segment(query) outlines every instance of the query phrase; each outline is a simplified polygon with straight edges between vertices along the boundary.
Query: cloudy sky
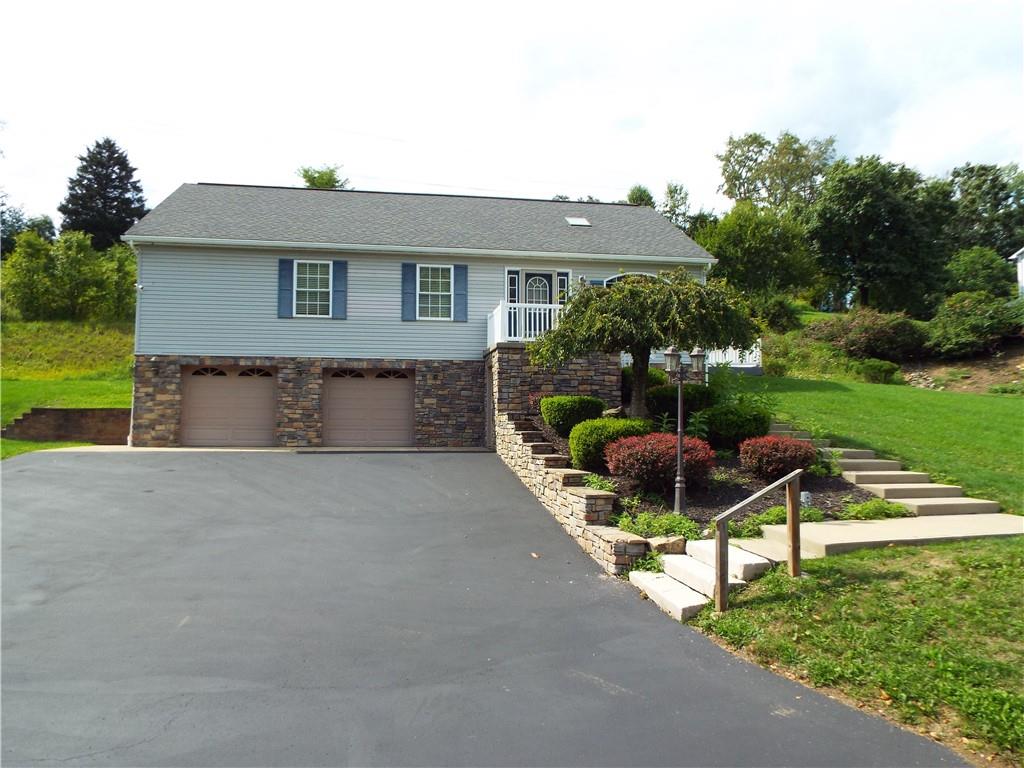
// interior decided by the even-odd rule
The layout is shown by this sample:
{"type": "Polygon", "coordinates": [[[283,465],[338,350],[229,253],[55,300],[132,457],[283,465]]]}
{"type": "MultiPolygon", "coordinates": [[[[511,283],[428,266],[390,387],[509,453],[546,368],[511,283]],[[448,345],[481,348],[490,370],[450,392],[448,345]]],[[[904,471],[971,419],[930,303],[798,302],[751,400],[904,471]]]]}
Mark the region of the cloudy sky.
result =
{"type": "Polygon", "coordinates": [[[55,213],[82,151],[100,136],[113,137],[135,165],[151,206],[183,182],[207,181],[296,186],[298,165],[341,164],[355,188],[542,197],[560,193],[620,200],[633,183],[644,183],[660,197],[667,180],[683,182],[696,204],[723,210],[729,203],[719,195],[718,153],[731,133],[792,131],[803,137],[835,135],[842,155],[877,153],[936,175],[964,162],[1022,162],[1024,99],[1022,4],[1018,0],[961,2],[684,2],[660,3],[542,2],[219,2],[33,2],[7,3],[4,14],[4,87],[0,103],[0,186],[30,215],[55,213]]]}

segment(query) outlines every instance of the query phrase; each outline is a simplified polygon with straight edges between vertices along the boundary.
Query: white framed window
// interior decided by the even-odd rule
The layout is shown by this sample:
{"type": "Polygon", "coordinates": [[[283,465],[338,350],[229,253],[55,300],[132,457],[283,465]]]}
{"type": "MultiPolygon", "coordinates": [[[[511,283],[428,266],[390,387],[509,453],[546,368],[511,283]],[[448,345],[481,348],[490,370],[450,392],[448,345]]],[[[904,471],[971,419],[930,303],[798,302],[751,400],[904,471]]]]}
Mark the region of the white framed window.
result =
{"type": "Polygon", "coordinates": [[[298,317],[331,317],[332,311],[331,301],[332,293],[332,264],[328,261],[304,261],[296,260],[294,270],[294,296],[293,316],[298,317]]]}
{"type": "Polygon", "coordinates": [[[434,320],[452,320],[453,296],[453,265],[417,265],[417,319],[434,320]]]}

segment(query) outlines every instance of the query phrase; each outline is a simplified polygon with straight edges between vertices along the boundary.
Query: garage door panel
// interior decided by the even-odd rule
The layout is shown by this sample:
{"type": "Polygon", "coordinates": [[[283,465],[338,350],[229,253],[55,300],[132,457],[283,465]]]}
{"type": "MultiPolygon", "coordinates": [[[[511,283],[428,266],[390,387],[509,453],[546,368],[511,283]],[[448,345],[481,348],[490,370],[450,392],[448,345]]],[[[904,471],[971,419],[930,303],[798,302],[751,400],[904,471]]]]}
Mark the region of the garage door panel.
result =
{"type": "Polygon", "coordinates": [[[396,372],[367,370],[340,376],[329,376],[326,380],[326,399],[324,429],[325,444],[336,446],[414,446],[414,377],[410,371],[404,378],[395,378],[396,372]]]}
{"type": "Polygon", "coordinates": [[[269,446],[274,444],[276,384],[276,377],[269,375],[239,375],[239,370],[221,369],[226,375],[194,375],[194,371],[185,369],[183,377],[182,444],[190,446],[269,446]]]}

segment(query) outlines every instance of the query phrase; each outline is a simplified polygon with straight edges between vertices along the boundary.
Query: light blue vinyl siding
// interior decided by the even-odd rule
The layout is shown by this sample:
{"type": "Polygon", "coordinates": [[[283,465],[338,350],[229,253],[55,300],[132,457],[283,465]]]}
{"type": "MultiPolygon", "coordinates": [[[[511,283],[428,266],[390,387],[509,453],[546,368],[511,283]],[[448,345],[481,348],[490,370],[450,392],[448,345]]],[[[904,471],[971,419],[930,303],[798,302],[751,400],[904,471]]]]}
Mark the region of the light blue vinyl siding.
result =
{"type": "Polygon", "coordinates": [[[278,317],[278,258],[304,258],[304,254],[273,251],[182,248],[139,246],[139,281],[144,289],[139,293],[136,345],[137,354],[256,356],[261,355],[423,359],[480,359],[487,343],[487,317],[504,295],[505,267],[517,267],[540,271],[572,271],[572,283],[580,278],[601,279],[626,271],[659,271],[664,265],[636,263],[627,266],[610,262],[514,261],[453,256],[416,258],[419,264],[465,264],[468,268],[467,322],[427,321],[402,322],[401,263],[414,260],[407,256],[335,254],[315,257],[322,260],[343,259],[347,262],[347,319],[278,317]]]}

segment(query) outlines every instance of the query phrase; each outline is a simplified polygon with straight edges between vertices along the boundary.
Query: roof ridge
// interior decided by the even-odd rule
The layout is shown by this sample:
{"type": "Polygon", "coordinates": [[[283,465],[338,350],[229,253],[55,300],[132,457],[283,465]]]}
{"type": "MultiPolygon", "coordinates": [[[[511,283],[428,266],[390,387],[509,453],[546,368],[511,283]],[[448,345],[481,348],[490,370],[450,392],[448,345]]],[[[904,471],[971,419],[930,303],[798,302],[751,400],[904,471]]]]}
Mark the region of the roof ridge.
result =
{"type": "Polygon", "coordinates": [[[622,207],[640,208],[645,207],[626,202],[604,201],[580,201],[493,195],[476,195],[430,192],[407,192],[383,190],[345,189],[330,189],[274,185],[246,184],[214,182],[196,182],[195,186],[208,186],[231,187],[259,189],[275,189],[311,192],[326,192],[391,195],[477,199],[510,200],[581,205],[624,206],[622,207]]]}

